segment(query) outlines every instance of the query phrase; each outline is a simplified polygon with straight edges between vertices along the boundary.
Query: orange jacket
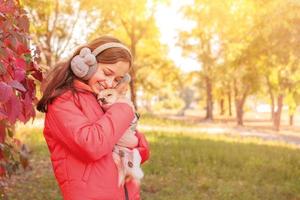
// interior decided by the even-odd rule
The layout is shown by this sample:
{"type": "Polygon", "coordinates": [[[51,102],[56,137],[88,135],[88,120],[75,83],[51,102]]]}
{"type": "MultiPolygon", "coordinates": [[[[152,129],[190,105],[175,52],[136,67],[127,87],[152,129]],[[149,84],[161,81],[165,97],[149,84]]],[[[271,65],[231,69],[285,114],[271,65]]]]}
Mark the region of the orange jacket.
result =
{"type": "MultiPolygon", "coordinates": [[[[65,92],[48,105],[48,109],[45,119],[44,135],[51,155],[52,164],[55,176],[65,200],[125,200],[125,189],[122,187],[118,187],[118,174],[117,169],[112,157],[112,151],[114,146],[129,126],[134,117],[132,109],[126,103],[117,103],[113,105],[104,113],[97,101],[93,93],[77,86],[78,91],[74,97],[71,91],[65,92]]],[[[142,157],[142,163],[149,158],[149,151],[148,144],[143,134],[137,132],[136,136],[140,139],[137,147],[142,157]]],[[[134,181],[126,182],[128,194],[130,200],[140,200],[140,188],[134,181]]]]}

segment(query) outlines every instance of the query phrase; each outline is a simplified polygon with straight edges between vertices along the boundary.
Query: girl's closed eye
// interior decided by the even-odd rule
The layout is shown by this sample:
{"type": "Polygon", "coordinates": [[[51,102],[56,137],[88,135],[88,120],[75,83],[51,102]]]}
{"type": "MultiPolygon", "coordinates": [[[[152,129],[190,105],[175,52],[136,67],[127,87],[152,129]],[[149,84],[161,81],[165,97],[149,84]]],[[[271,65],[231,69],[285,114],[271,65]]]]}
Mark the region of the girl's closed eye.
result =
{"type": "Polygon", "coordinates": [[[122,81],[123,77],[118,77],[114,80],[119,83],[122,81]]]}
{"type": "Polygon", "coordinates": [[[105,75],[108,76],[114,75],[108,70],[103,70],[105,75]]]}

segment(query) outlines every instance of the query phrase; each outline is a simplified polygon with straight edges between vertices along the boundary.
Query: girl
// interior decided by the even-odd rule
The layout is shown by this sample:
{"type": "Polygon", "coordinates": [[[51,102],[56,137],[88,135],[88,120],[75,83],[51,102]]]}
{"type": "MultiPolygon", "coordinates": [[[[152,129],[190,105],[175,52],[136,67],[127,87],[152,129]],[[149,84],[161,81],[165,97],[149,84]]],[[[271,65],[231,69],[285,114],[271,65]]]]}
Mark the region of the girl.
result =
{"type": "MultiPolygon", "coordinates": [[[[95,40],[88,44],[78,48],[72,56],[67,60],[58,64],[48,76],[43,86],[44,90],[43,95],[37,106],[38,110],[46,113],[45,118],[44,136],[46,140],[51,156],[52,164],[55,176],[65,200],[121,200],[125,199],[136,200],[140,199],[140,186],[133,181],[126,182],[125,187],[118,187],[118,172],[113,160],[112,155],[113,148],[123,134],[128,128],[134,117],[130,101],[121,98],[108,109],[104,111],[97,102],[96,96],[101,90],[105,89],[114,88],[122,90],[126,85],[118,83],[129,70],[132,64],[132,59],[130,50],[117,39],[112,37],[104,36],[95,40]],[[88,52],[82,53],[81,51],[85,46],[88,52]]],[[[137,131],[138,145],[134,148],[137,148],[141,157],[141,163],[145,162],[149,156],[149,151],[148,144],[143,134],[137,131]]]]}

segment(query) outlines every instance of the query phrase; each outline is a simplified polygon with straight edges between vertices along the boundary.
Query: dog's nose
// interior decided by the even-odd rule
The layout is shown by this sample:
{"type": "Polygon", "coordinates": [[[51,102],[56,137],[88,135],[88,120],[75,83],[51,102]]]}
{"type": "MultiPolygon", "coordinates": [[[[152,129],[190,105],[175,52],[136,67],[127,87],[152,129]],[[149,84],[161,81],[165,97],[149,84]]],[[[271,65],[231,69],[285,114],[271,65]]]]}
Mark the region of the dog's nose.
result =
{"type": "Polygon", "coordinates": [[[99,98],[100,101],[103,102],[105,101],[105,98],[99,98]]]}

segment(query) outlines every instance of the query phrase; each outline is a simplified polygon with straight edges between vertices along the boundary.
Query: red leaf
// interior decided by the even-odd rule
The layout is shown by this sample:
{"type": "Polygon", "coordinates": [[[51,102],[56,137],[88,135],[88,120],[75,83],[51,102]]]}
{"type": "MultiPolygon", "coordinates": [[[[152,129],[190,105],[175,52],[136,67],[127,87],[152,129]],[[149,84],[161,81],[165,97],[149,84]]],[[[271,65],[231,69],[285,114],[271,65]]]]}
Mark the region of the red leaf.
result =
{"type": "Polygon", "coordinates": [[[11,47],[15,52],[17,41],[16,37],[19,35],[15,32],[12,32],[9,38],[11,43],[11,47]]]}
{"type": "Polygon", "coordinates": [[[39,67],[36,63],[32,62],[33,64],[33,66],[35,70],[39,70],[39,67]]]}
{"type": "Polygon", "coordinates": [[[6,74],[7,72],[6,68],[0,61],[0,76],[6,74]]]}
{"type": "Polygon", "coordinates": [[[11,81],[7,83],[14,88],[23,92],[26,92],[26,90],[23,85],[19,82],[15,80],[11,81]]]}
{"type": "Polygon", "coordinates": [[[9,100],[13,93],[13,90],[11,86],[6,84],[7,83],[1,82],[0,83],[0,102],[5,103],[9,100]]]}
{"type": "Polygon", "coordinates": [[[36,71],[32,73],[32,76],[41,82],[43,79],[43,75],[41,71],[37,70],[36,71]]]}
{"type": "Polygon", "coordinates": [[[0,5],[0,12],[3,13],[13,13],[14,12],[14,8],[12,7],[10,7],[6,5],[2,2],[0,5]]]}
{"type": "Polygon", "coordinates": [[[4,48],[5,52],[7,56],[7,60],[10,61],[10,60],[14,60],[15,56],[15,53],[9,48],[4,48]]]}
{"type": "Polygon", "coordinates": [[[17,52],[19,55],[26,53],[30,53],[30,50],[26,47],[28,46],[26,46],[22,43],[18,41],[17,42],[16,46],[17,52]]]}
{"type": "Polygon", "coordinates": [[[21,58],[17,58],[15,61],[15,66],[19,68],[25,69],[26,68],[26,64],[25,60],[21,58]]]}
{"type": "Polygon", "coordinates": [[[23,107],[24,105],[23,109],[25,110],[23,110],[25,118],[25,122],[27,122],[30,118],[31,117],[35,115],[35,112],[32,105],[32,98],[31,98],[29,93],[28,92],[25,94],[25,98],[23,102],[23,107]]]}
{"type": "Polygon", "coordinates": [[[22,122],[26,123],[30,118],[31,117],[35,115],[35,113],[32,103],[32,99],[28,91],[25,95],[25,99],[22,101],[23,111],[19,117],[19,118],[22,122]]]}
{"type": "Polygon", "coordinates": [[[10,101],[7,101],[5,105],[8,116],[8,121],[12,124],[14,124],[19,115],[21,111],[21,105],[20,101],[14,93],[9,100],[10,101]]]}
{"type": "Polygon", "coordinates": [[[4,109],[0,107],[0,121],[7,118],[7,115],[4,109]]]}
{"type": "Polygon", "coordinates": [[[32,106],[32,99],[28,91],[25,95],[24,103],[26,110],[31,110],[32,106]]]}
{"type": "Polygon", "coordinates": [[[26,69],[27,73],[29,71],[34,71],[35,70],[34,63],[35,62],[31,62],[27,65],[26,69]]]}
{"type": "Polygon", "coordinates": [[[8,47],[11,45],[11,41],[7,38],[5,39],[4,40],[4,44],[7,48],[8,47]]]}
{"type": "Polygon", "coordinates": [[[28,80],[27,78],[24,82],[23,80],[22,83],[25,87],[27,89],[27,93],[29,93],[29,94],[32,98],[35,97],[35,85],[34,80],[28,78],[28,80]]]}
{"type": "Polygon", "coordinates": [[[25,76],[25,70],[21,68],[15,68],[14,74],[15,72],[14,76],[15,74],[14,78],[15,80],[20,81],[20,82],[24,80],[25,76]]]}

